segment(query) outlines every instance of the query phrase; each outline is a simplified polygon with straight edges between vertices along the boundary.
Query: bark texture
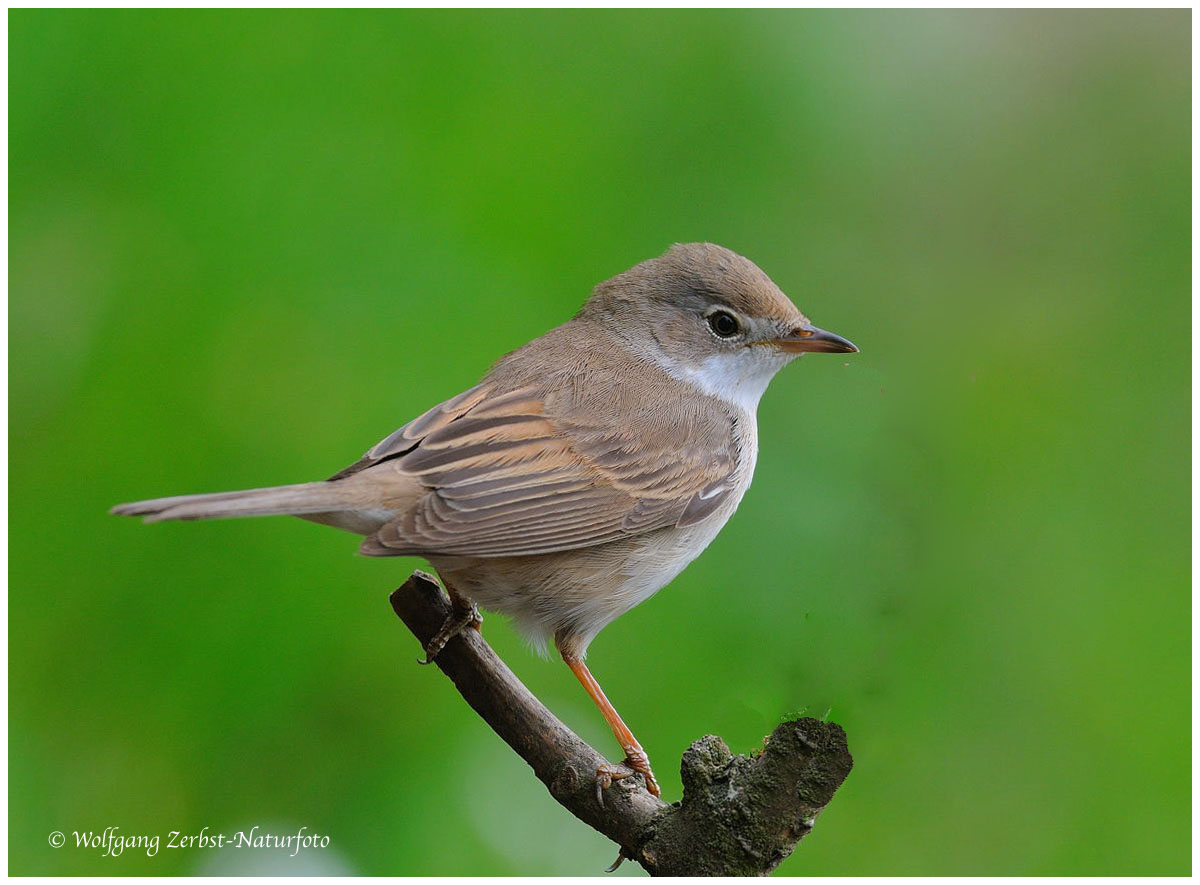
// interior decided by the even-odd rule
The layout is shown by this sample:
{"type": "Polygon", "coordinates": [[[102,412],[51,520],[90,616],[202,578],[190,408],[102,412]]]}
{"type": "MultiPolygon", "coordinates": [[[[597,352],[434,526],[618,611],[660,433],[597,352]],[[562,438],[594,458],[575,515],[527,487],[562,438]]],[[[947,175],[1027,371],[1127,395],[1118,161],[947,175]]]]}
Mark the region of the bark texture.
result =
{"type": "MultiPolygon", "coordinates": [[[[647,793],[639,776],[617,781],[598,799],[594,772],[609,761],[570,730],[525,687],[477,632],[469,629],[446,645],[434,662],[449,677],[465,700],[530,766],[555,799],[579,819],[618,844],[622,857],[633,859],[653,875],[765,875],[773,871],[811,829],[816,818],[848,774],[853,764],[842,728],[809,717],[783,722],[766,738],[762,752],[750,757],[732,754],[722,739],[709,735],[693,743],[683,756],[681,771],[684,790],[683,801],[670,805],[647,793]]],[[[449,600],[432,576],[417,571],[389,597],[394,610],[424,647],[451,612],[449,600]]]]}

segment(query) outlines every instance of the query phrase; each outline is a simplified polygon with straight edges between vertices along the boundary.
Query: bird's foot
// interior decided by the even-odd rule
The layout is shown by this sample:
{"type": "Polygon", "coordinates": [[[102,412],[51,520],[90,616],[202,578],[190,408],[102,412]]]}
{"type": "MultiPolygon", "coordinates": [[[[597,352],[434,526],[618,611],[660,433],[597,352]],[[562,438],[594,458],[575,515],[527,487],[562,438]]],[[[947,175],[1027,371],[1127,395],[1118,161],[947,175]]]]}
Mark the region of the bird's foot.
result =
{"type": "Polygon", "coordinates": [[[596,783],[598,803],[603,806],[603,790],[609,787],[613,782],[639,774],[643,776],[647,790],[656,797],[661,796],[661,790],[651,769],[647,755],[642,747],[625,747],[626,756],[623,762],[601,766],[596,772],[596,783]]]}
{"type": "Polygon", "coordinates": [[[481,630],[482,618],[476,605],[454,594],[452,598],[452,611],[439,630],[425,647],[425,659],[417,662],[424,665],[431,664],[447,643],[464,630],[470,628],[481,630]]]}

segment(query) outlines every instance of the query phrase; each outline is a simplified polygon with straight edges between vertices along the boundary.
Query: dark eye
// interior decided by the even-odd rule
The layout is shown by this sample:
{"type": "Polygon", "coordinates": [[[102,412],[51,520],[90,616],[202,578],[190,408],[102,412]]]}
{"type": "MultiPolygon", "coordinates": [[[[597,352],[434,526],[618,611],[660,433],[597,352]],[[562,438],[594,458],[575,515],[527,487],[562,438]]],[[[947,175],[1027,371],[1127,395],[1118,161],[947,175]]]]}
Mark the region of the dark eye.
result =
{"type": "Polygon", "coordinates": [[[729,313],[724,311],[717,311],[708,316],[708,322],[710,327],[715,334],[722,338],[729,338],[737,335],[740,331],[740,325],[737,319],[729,313]]]}

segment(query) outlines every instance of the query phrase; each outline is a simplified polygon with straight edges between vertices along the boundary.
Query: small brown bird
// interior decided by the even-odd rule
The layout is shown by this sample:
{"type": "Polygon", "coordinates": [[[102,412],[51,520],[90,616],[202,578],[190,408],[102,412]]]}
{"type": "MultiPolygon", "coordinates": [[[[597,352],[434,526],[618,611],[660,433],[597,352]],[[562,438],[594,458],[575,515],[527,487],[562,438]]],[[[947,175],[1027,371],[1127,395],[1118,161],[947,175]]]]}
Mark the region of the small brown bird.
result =
{"type": "Polygon", "coordinates": [[[356,462],[325,481],[242,491],[163,498],[116,506],[112,512],[158,521],[287,514],[365,535],[360,550],[370,556],[422,555],[439,571],[456,611],[425,649],[428,662],[461,630],[481,623],[476,605],[505,614],[535,643],[553,643],[600,710],[625,753],[624,763],[597,771],[599,787],[637,771],[653,794],[660,794],[646,754],[583,663],[589,644],[603,627],[665,586],[710,543],[737,507],[751,480],[757,455],[756,405],[775,372],[804,352],[857,352],[845,338],[814,327],[755,263],[713,244],[684,244],[598,285],[577,316],[501,359],[476,386],[426,412],[386,437],[356,462]]]}

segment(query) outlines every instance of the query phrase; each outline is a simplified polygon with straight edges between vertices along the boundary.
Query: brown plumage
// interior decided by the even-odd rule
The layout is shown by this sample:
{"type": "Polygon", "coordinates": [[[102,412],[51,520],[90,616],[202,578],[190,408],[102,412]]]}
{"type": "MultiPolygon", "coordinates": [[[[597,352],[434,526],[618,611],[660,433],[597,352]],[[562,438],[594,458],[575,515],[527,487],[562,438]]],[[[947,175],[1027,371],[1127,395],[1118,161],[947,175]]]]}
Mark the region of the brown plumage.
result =
{"type": "MultiPolygon", "coordinates": [[[[747,259],[713,244],[686,244],[599,285],[576,317],[500,360],[477,385],[407,423],[327,481],[264,489],[157,499],[118,506],[113,512],[160,520],[289,514],[363,534],[362,552],[371,556],[420,555],[430,560],[465,611],[470,601],[510,615],[527,636],[543,644],[550,636],[588,688],[582,661],[588,645],[602,627],[664,586],[706,546],[733,513],[751,481],[757,450],[754,407],[774,372],[803,352],[849,352],[850,342],[814,328],[763,272],[747,259]]],[[[610,719],[632,765],[653,781],[643,754],[619,719],[610,719]]],[[[431,643],[430,655],[438,651],[449,635],[431,643]]]]}

